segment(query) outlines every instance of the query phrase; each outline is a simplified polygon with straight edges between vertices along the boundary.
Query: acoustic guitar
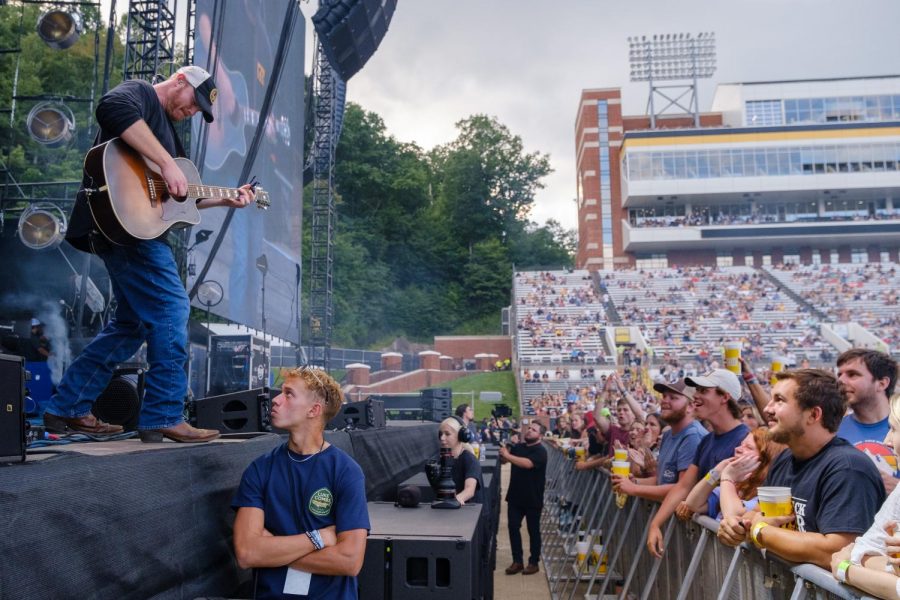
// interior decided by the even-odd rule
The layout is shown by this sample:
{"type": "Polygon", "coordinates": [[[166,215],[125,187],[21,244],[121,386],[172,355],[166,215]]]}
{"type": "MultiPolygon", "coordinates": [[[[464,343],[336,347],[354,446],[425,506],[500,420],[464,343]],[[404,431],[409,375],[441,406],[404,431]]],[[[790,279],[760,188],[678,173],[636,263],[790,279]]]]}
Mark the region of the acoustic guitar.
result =
{"type": "MultiPolygon", "coordinates": [[[[127,245],[139,240],[156,239],[170,229],[196,225],[201,220],[197,202],[203,199],[235,199],[239,197],[239,189],[204,185],[195,166],[187,158],[175,158],[176,164],[188,181],[187,197],[175,197],[170,195],[157,165],[149,161],[117,137],[91,149],[85,157],[84,169],[91,182],[87,192],[89,206],[96,225],[107,239],[116,244],[127,245]]],[[[264,209],[270,205],[268,193],[259,186],[255,186],[257,208],[264,209]]]]}

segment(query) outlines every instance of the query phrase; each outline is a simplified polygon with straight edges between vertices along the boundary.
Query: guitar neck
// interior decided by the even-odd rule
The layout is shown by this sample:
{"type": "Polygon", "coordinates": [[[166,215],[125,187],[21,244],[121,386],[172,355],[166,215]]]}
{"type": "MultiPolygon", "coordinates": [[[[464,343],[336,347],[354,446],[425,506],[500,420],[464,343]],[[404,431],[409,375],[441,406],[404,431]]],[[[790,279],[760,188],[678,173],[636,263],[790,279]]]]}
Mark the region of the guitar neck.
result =
{"type": "Polygon", "coordinates": [[[193,198],[204,199],[235,199],[239,197],[239,190],[236,188],[229,188],[199,184],[188,184],[188,196],[193,198]]]}

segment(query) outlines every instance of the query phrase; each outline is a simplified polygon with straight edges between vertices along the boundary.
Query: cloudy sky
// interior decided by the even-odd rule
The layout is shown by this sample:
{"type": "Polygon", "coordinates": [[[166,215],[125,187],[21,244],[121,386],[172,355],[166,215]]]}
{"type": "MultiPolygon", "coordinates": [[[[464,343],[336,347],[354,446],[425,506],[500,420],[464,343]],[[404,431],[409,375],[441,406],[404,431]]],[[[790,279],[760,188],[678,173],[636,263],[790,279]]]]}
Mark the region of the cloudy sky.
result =
{"type": "MultiPolygon", "coordinates": [[[[576,227],[574,121],[581,89],[622,86],[625,109],[628,114],[642,113],[647,99],[647,85],[628,83],[627,36],[644,34],[713,31],[717,35],[718,68],[714,78],[700,87],[700,109],[708,110],[716,83],[892,74],[900,73],[900,0],[485,0],[400,0],[386,38],[371,61],[348,84],[349,99],[382,116],[392,136],[428,148],[451,141],[456,135],[454,123],[474,113],[492,114],[522,138],[527,150],[548,153],[555,172],[546,179],[532,215],[535,222],[554,218],[568,227],[576,227]]],[[[312,4],[302,4],[304,13],[310,16],[312,4]]]]}

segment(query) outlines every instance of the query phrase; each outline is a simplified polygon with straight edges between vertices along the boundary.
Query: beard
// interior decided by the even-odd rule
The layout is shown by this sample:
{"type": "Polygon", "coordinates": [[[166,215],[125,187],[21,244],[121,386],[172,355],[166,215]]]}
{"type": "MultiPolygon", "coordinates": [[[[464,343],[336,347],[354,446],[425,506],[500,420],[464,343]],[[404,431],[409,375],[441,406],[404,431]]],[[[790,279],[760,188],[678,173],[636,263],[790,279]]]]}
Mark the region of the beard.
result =
{"type": "Polygon", "coordinates": [[[806,433],[802,425],[796,425],[789,427],[781,423],[776,423],[775,429],[770,428],[767,434],[769,440],[778,443],[787,445],[793,439],[801,437],[806,433]]]}
{"type": "Polygon", "coordinates": [[[664,412],[661,413],[661,418],[666,424],[671,425],[675,424],[679,422],[687,415],[688,407],[686,404],[682,409],[669,411],[668,413],[664,412]]]}

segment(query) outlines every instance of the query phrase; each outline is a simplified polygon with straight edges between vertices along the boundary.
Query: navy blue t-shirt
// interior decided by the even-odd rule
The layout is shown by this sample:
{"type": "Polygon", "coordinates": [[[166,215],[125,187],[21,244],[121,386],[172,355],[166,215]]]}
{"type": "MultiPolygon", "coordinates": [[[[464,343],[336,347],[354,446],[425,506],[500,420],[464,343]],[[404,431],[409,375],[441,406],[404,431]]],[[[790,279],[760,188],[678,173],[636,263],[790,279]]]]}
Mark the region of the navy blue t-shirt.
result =
{"type": "Polygon", "coordinates": [[[766,486],[790,487],[797,527],[800,532],[835,533],[865,533],[874,521],[875,515],[886,499],[884,484],[873,462],[843,438],[835,437],[814,456],[806,460],[796,460],[788,448],[778,455],[770,468],[765,481],[766,486]]]}
{"type": "Polygon", "coordinates": [[[703,437],[697,447],[693,463],[698,467],[698,478],[702,478],[721,461],[734,455],[734,451],[751,431],[742,423],[729,431],[721,434],[711,433],[703,437]]]}
{"type": "MultiPolygon", "coordinates": [[[[231,506],[236,510],[241,507],[256,507],[265,512],[265,528],[275,535],[294,535],[334,525],[338,534],[345,531],[370,528],[366,501],[364,476],[360,467],[350,456],[335,446],[330,446],[317,455],[306,456],[289,453],[287,442],[253,461],[245,471],[231,506]]],[[[257,576],[256,598],[319,598],[357,600],[357,577],[312,575],[307,595],[283,594],[288,566],[276,568],[256,568],[257,576]]]]}

